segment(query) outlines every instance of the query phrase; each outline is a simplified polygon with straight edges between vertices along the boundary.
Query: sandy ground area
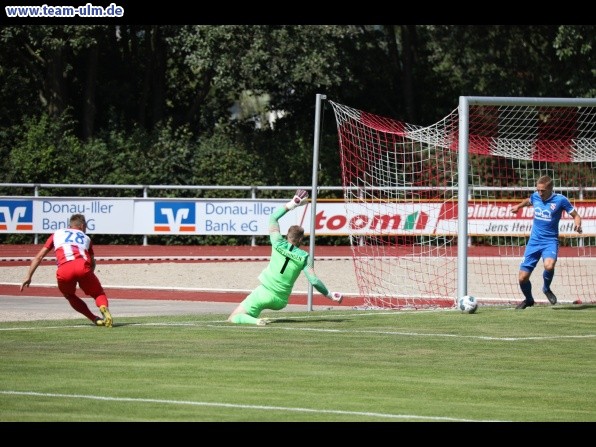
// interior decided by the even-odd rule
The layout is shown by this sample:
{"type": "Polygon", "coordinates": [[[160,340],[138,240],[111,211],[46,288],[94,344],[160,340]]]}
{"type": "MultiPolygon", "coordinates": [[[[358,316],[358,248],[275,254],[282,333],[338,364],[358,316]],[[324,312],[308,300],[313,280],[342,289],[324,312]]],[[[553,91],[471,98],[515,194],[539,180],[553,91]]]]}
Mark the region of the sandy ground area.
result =
{"type": "MultiPolygon", "coordinates": [[[[258,275],[267,266],[267,261],[239,261],[235,262],[204,262],[184,263],[178,262],[99,264],[95,271],[105,288],[117,288],[134,286],[141,287],[176,288],[250,291],[259,284],[258,275]]],[[[352,260],[321,260],[316,263],[316,273],[325,283],[329,289],[345,292],[358,292],[352,260]]],[[[20,284],[27,272],[27,266],[0,266],[0,284],[20,284]]],[[[32,286],[55,285],[55,265],[44,262],[36,271],[33,277],[32,286]]],[[[305,276],[301,275],[297,281],[293,291],[306,291],[308,286],[305,276]]]]}

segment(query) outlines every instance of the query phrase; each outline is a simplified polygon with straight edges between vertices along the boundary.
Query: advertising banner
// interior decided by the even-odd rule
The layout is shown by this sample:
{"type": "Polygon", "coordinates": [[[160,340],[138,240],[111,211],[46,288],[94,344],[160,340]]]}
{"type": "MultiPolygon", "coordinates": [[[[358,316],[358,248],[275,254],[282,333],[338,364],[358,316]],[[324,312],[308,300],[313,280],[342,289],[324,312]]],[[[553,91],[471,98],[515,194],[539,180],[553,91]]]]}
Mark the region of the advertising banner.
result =
{"type": "MultiPolygon", "coordinates": [[[[0,197],[0,233],[16,233],[49,234],[60,228],[66,228],[71,215],[77,213],[86,215],[89,234],[176,235],[236,235],[253,236],[268,235],[270,215],[277,206],[284,204],[287,200],[227,199],[100,198],[64,198],[38,197],[28,198],[0,197]]],[[[315,234],[319,236],[374,235],[425,235],[452,236],[458,233],[457,217],[458,209],[456,202],[442,203],[438,202],[350,203],[335,201],[318,201],[314,221],[315,234]]],[[[471,201],[468,205],[468,236],[483,236],[496,235],[517,236],[530,235],[534,211],[532,207],[522,208],[515,216],[510,209],[516,203],[500,202],[487,203],[471,201]]],[[[306,234],[310,234],[312,207],[309,203],[280,218],[280,227],[283,235],[291,225],[298,224],[305,228],[306,234]]],[[[596,203],[592,201],[577,201],[573,204],[582,217],[583,235],[596,235],[596,203]]],[[[560,224],[560,235],[573,234],[573,220],[564,212],[560,224]]]]}

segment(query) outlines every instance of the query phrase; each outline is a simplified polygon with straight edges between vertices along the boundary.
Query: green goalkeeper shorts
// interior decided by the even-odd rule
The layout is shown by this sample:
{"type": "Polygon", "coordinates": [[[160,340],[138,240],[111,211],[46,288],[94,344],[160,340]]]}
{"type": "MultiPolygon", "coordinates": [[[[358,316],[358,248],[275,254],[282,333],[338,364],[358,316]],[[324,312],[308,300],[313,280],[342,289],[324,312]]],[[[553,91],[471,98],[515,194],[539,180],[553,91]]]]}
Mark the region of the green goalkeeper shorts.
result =
{"type": "Polygon", "coordinates": [[[288,297],[280,298],[273,292],[269,290],[262,285],[260,285],[243,300],[242,304],[248,315],[249,315],[257,319],[264,309],[276,310],[280,310],[286,307],[288,303],[288,297]]]}

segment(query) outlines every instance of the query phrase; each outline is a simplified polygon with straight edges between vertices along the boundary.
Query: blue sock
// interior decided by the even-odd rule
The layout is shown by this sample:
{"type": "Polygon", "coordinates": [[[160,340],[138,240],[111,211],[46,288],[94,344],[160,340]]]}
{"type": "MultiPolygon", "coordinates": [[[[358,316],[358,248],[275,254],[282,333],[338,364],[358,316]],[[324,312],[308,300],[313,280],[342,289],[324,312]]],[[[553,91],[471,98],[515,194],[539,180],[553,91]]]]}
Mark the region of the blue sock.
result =
{"type": "Polygon", "coordinates": [[[552,271],[544,270],[543,273],[543,278],[544,282],[543,291],[545,292],[549,290],[550,290],[550,286],[552,282],[554,275],[554,268],[552,271]]]}
{"type": "Polygon", "coordinates": [[[527,302],[532,302],[534,301],[531,290],[532,289],[532,285],[530,281],[527,281],[520,283],[520,286],[521,290],[525,297],[527,302]]]}

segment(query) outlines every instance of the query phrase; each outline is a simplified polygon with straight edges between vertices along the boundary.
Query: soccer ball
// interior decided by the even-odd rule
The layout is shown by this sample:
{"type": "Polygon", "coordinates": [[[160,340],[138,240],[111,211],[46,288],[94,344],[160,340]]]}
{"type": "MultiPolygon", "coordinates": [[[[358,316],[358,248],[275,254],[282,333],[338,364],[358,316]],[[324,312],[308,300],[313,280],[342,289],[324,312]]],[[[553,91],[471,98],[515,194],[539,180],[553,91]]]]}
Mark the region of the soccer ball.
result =
{"type": "Polygon", "coordinates": [[[470,314],[475,313],[478,308],[478,303],[475,297],[467,295],[458,299],[457,305],[459,309],[464,313],[468,313],[470,314]]]}

